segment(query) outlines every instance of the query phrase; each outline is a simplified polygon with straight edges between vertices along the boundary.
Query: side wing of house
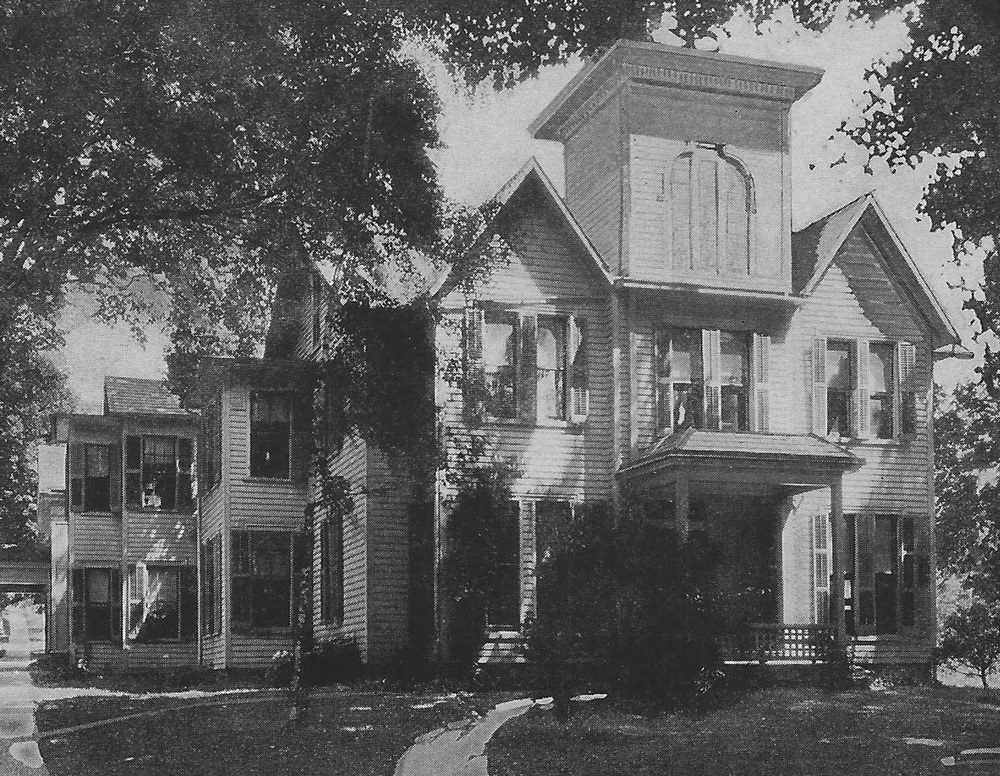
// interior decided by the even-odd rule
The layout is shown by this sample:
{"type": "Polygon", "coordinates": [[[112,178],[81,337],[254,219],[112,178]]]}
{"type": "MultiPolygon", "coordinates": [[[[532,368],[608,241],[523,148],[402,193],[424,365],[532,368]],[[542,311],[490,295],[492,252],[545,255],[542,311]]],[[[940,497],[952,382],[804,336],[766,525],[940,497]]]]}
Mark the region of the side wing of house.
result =
{"type": "MultiPolygon", "coordinates": [[[[888,227],[874,206],[862,200],[853,219],[844,219],[833,247],[832,260],[815,266],[804,305],[795,313],[783,342],[776,343],[785,366],[777,372],[776,412],[785,430],[834,439],[864,462],[843,477],[843,509],[847,542],[845,565],[846,620],[857,658],[880,662],[928,662],[936,635],[933,532],[932,364],[944,325],[920,290],[899,248],[888,239],[888,227]]],[[[785,586],[783,599],[786,621],[822,621],[830,586],[837,582],[829,578],[829,493],[819,490],[796,499],[786,521],[783,551],[785,586]]]]}

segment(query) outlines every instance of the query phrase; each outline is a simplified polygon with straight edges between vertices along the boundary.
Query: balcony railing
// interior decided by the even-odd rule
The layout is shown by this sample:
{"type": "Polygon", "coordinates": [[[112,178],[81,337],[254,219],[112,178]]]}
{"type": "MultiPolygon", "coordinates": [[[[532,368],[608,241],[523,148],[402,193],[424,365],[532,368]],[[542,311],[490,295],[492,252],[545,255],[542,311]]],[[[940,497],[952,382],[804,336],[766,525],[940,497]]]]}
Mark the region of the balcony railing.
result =
{"type": "Polygon", "coordinates": [[[830,656],[834,642],[834,629],[832,625],[810,624],[752,624],[749,629],[739,634],[732,634],[723,642],[723,655],[728,661],[783,662],[798,662],[807,661],[815,663],[825,662],[830,656]]]}

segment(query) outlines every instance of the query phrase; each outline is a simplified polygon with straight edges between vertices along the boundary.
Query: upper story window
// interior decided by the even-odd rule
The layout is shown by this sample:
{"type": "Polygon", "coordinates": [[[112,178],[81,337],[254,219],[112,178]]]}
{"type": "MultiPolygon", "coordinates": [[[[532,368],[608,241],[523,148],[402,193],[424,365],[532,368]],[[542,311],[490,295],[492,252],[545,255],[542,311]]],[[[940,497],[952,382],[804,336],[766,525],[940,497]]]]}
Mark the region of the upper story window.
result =
{"type": "Polygon", "coordinates": [[[657,331],[655,340],[656,386],[656,400],[659,428],[664,431],[677,430],[689,427],[706,430],[737,431],[767,431],[767,361],[769,357],[769,337],[749,333],[682,328],[668,328],[657,331]]]}
{"type": "Polygon", "coordinates": [[[852,423],[852,398],[854,390],[856,369],[853,346],[849,342],[837,341],[828,341],[826,352],[827,388],[827,434],[834,433],[842,437],[851,437],[852,423]]]}
{"type": "Polygon", "coordinates": [[[91,511],[111,511],[111,459],[112,447],[108,445],[83,443],[71,445],[71,463],[70,503],[73,510],[91,511]]]}
{"type": "Polygon", "coordinates": [[[207,492],[221,481],[222,455],[221,400],[218,396],[202,409],[202,435],[200,443],[198,464],[201,475],[203,490],[207,492]]]}
{"type": "Polygon", "coordinates": [[[250,397],[250,476],[288,479],[290,475],[291,398],[289,394],[276,392],[254,392],[250,397]]]}
{"type": "Polygon", "coordinates": [[[469,308],[465,321],[466,379],[465,408],[493,419],[519,419],[526,423],[553,421],[583,421],[588,411],[588,369],[585,320],[572,315],[538,315],[507,310],[469,308]]]}
{"type": "Polygon", "coordinates": [[[193,504],[192,486],[194,461],[192,439],[170,436],[131,436],[126,436],[125,475],[125,487],[126,505],[133,508],[168,511],[192,509],[193,504]]]}
{"type": "Polygon", "coordinates": [[[891,440],[916,434],[916,423],[917,393],[915,384],[916,362],[916,348],[912,343],[871,342],[866,340],[817,338],[814,344],[813,363],[813,433],[844,438],[863,438],[891,440]]]}
{"type": "Polygon", "coordinates": [[[674,268],[708,274],[749,275],[751,271],[751,225],[753,213],[753,192],[750,178],[741,166],[715,149],[698,148],[676,157],[670,175],[672,258],[674,268]]]}
{"type": "Polygon", "coordinates": [[[485,382],[485,398],[487,414],[495,418],[514,418],[516,414],[518,351],[518,315],[505,311],[488,310],[484,312],[482,326],[482,363],[485,382]]]}

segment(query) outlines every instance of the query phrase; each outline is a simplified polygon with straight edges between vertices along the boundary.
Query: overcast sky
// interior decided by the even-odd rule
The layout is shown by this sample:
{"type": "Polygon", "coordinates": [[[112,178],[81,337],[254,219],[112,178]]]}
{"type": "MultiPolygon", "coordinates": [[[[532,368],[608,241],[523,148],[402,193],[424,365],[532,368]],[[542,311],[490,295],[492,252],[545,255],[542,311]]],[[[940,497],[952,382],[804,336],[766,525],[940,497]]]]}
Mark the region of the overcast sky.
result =
{"type": "MultiPolygon", "coordinates": [[[[949,286],[979,282],[981,261],[960,269],[951,262],[951,233],[931,233],[927,221],[916,218],[916,208],[935,162],[931,160],[917,171],[907,169],[891,173],[884,164],[874,164],[871,176],[862,170],[867,155],[836,131],[843,121],[857,121],[861,108],[865,71],[874,61],[895,56],[908,44],[905,24],[894,14],[874,26],[838,19],[822,35],[805,31],[787,16],[776,19],[759,32],[740,18],[731,22],[717,44],[723,53],[792,62],[824,68],[823,81],[792,108],[793,217],[796,230],[872,188],[930,284],[936,290],[967,345],[978,352],[981,348],[971,341],[971,317],[961,309],[963,293],[949,286]]],[[[455,89],[442,68],[425,61],[439,87],[444,107],[439,126],[444,146],[433,154],[446,195],[475,206],[491,196],[534,155],[561,191],[563,174],[560,144],[533,140],[525,130],[529,123],[583,65],[577,60],[566,65],[545,69],[538,78],[500,94],[487,89],[470,96],[455,89]]],[[[68,344],[61,355],[80,412],[101,412],[103,378],[107,374],[157,377],[165,374],[163,359],[166,338],[153,326],[144,346],[134,341],[127,327],[110,328],[91,319],[92,306],[78,294],[64,317],[68,344]]],[[[973,376],[975,362],[951,360],[937,364],[934,377],[948,387],[973,376]]],[[[668,18],[656,36],[660,42],[675,43],[668,18]]]]}

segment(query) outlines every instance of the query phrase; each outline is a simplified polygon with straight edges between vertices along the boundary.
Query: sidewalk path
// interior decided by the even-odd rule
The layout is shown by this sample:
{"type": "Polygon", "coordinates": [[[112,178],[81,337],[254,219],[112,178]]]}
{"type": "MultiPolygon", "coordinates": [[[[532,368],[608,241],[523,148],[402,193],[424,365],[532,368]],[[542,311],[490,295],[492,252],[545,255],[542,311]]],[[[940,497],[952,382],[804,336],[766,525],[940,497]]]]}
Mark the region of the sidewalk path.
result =
{"type": "Polygon", "coordinates": [[[34,714],[37,701],[38,688],[34,687],[26,670],[32,649],[44,646],[36,636],[37,628],[30,628],[23,607],[7,607],[4,613],[10,624],[10,641],[7,647],[7,655],[0,660],[0,744],[0,774],[15,776],[30,774],[37,776],[48,774],[38,750],[34,714]]]}
{"type": "MultiPolygon", "coordinates": [[[[494,733],[506,722],[526,712],[534,706],[548,707],[552,702],[552,698],[520,699],[498,704],[484,716],[453,723],[419,737],[397,762],[395,776],[488,776],[488,761],[486,753],[486,745],[494,733]]],[[[574,701],[586,701],[606,698],[604,694],[575,696],[574,701]]]]}

